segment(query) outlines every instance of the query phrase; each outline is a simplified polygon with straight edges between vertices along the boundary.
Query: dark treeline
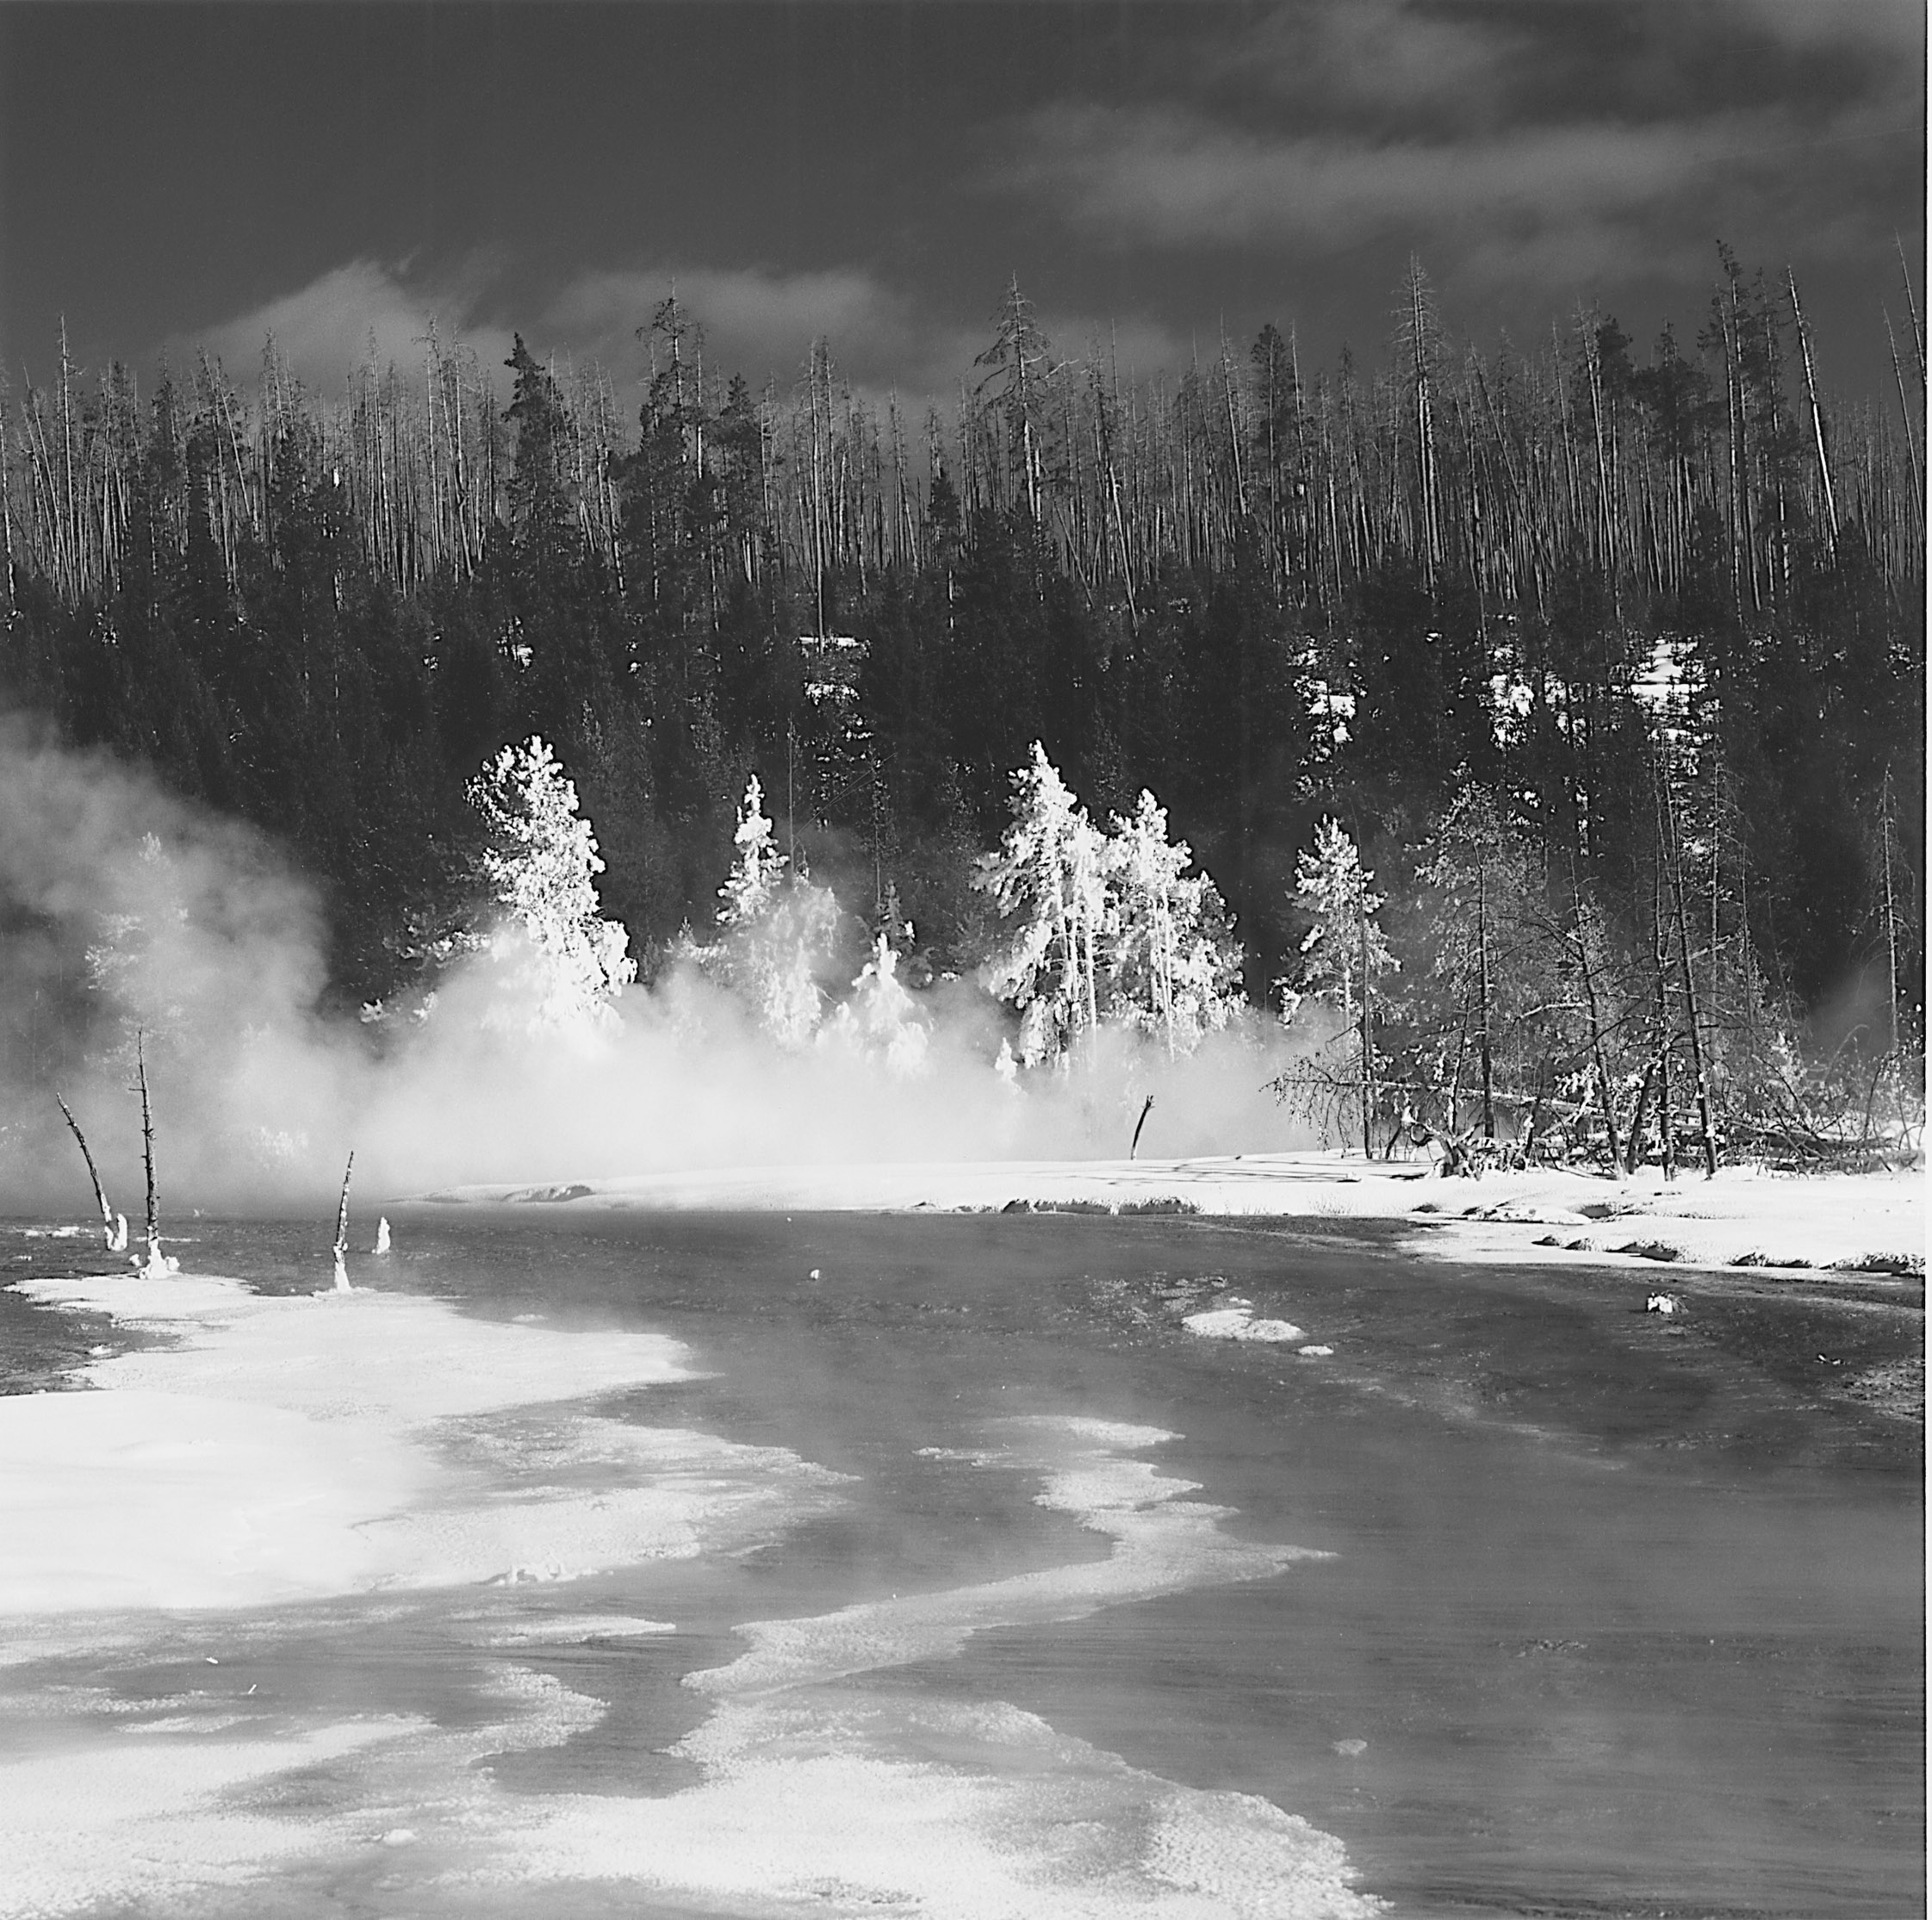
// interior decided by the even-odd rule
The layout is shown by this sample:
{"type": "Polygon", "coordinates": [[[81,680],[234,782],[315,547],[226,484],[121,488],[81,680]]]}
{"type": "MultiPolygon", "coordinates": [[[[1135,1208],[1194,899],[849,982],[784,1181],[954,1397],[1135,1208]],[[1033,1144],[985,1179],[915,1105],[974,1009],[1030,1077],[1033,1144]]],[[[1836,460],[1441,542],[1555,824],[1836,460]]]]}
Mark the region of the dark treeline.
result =
{"type": "Polygon", "coordinates": [[[1251,995],[1298,971],[1295,861],[1325,814],[1342,819],[1388,889],[1401,890],[1457,795],[1483,790],[1613,926],[1643,927],[1662,836],[1695,882],[1704,956],[1734,951],[1794,1018],[1881,980],[1914,1032],[1923,1003],[1923,363],[1916,310],[1896,333],[1897,401],[1880,408],[1829,401],[1795,283],[1748,274],[1724,253],[1707,313],[1642,351],[1606,314],[1583,311],[1532,353],[1455,344],[1419,265],[1403,283],[1382,361],[1311,371],[1275,326],[1172,379],[1128,380],[1103,345],[1063,357],[1012,289],[953,405],[917,416],[852,392],[822,342],[789,392],[725,376],[674,301],[641,328],[651,365],[634,426],[603,374],[542,363],[519,341],[503,376],[430,329],[419,367],[363,366],[337,400],[303,392],[270,343],[252,389],[204,359],[142,391],[123,367],[15,393],[0,430],[7,562],[3,685],[74,741],[148,761],[172,786],[282,836],[328,892],[333,989],[346,1003],[391,992],[464,900],[477,830],[462,789],[488,753],[535,732],[556,743],[603,844],[602,899],[645,953],[711,916],[747,770],[759,769],[781,824],[854,911],[895,894],[942,965],[977,957],[970,854],[997,842],[1014,770],[1036,737],[1097,816],[1151,786],[1224,892],[1245,939],[1251,995]]]}

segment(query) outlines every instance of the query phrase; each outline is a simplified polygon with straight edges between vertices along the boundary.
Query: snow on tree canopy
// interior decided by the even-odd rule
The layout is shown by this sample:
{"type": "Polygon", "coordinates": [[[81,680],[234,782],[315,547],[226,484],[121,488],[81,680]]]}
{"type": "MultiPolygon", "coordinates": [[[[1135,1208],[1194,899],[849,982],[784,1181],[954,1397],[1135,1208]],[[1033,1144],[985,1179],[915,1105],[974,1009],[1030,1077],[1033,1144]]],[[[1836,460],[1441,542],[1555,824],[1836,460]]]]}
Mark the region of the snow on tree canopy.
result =
{"type": "Polygon", "coordinates": [[[885,930],[876,933],[871,954],[854,983],[850,997],[839,1008],[828,1028],[835,1039],[854,1051],[883,1062],[887,1071],[897,1078],[914,1078],[925,1067],[929,1038],[929,1030],[910,995],[896,978],[899,956],[885,930]]]}
{"type": "Polygon", "coordinates": [[[1009,946],[988,965],[987,985],[995,996],[1009,1000],[1023,1016],[1017,1056],[1025,1066],[1064,1056],[1082,1034],[1092,1032],[1099,1018],[1099,954],[1106,899],[1103,840],[1035,741],[1028,766],[1013,774],[1013,820],[999,852],[983,857],[972,884],[991,895],[1003,916],[1019,918],[1009,946]]]}
{"type": "Polygon", "coordinates": [[[596,1030],[615,1021],[611,1001],[637,974],[624,926],[601,917],[593,878],[604,868],[591,824],[579,816],[575,789],[546,743],[534,736],[521,746],[507,746],[469,784],[468,798],[482,817],[489,836],[482,863],[500,917],[488,942],[492,959],[508,970],[513,987],[507,1010],[486,1016],[488,1024],[526,1027],[530,1030],[596,1030]]]}
{"type": "Polygon", "coordinates": [[[763,811],[761,786],[755,774],[749,780],[734,836],[738,852],[732,871],[718,891],[720,939],[697,956],[708,971],[749,1003],[763,1028],[782,1046],[793,1050],[806,1044],[817,1027],[825,1004],[817,976],[832,958],[840,915],[833,895],[793,869],[774,846],[772,823],[763,811]]]}
{"type": "Polygon", "coordinates": [[[988,970],[987,985],[1023,1015],[1017,1058],[1028,1066],[1064,1058],[1078,1038],[1109,1020],[1163,1040],[1171,1053],[1190,1050],[1205,1034],[1225,1026],[1239,1005],[1240,948],[1227,929],[1225,908],[1208,875],[1185,876],[1191,855],[1186,844],[1169,842],[1165,811],[1145,791],[1131,818],[1115,817],[1111,836],[1097,830],[1035,742],[1029,765],[1014,775],[1014,818],[1000,852],[985,857],[975,881],[1017,925],[988,970]]]}
{"type": "Polygon", "coordinates": [[[1314,848],[1298,855],[1294,902],[1314,923],[1301,946],[1304,979],[1311,991],[1339,1001],[1345,1016],[1352,1019],[1360,991],[1364,954],[1370,979],[1400,966],[1376,917],[1384,898],[1369,891],[1374,874],[1362,868],[1357,847],[1338,821],[1329,817],[1318,823],[1314,848]]]}
{"type": "Polygon", "coordinates": [[[786,864],[774,846],[772,820],[763,813],[761,785],[755,773],[750,776],[733,837],[738,849],[732,872],[719,890],[718,924],[725,929],[755,923],[770,910],[777,897],[786,864]]]}
{"type": "Polygon", "coordinates": [[[1110,1003],[1118,1018],[1165,1041],[1170,1053],[1190,1051],[1206,1034],[1225,1028],[1240,1005],[1241,948],[1228,929],[1225,906],[1208,874],[1186,875],[1192,853],[1185,842],[1169,842],[1167,813],[1145,789],[1132,817],[1115,817],[1108,850],[1110,1003]]]}

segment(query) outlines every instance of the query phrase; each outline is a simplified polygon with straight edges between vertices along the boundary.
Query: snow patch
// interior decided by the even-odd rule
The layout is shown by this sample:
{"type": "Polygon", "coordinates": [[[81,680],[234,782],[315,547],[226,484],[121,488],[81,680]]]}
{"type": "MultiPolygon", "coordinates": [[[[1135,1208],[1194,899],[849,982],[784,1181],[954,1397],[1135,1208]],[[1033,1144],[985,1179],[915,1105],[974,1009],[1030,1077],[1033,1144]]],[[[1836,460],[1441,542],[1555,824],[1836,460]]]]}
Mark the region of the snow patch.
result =
{"type": "Polygon", "coordinates": [[[0,1396],[0,1662],[35,1656],[53,1617],[146,1607],[242,1607],[351,1593],[582,1575],[737,1543],[833,1500],[839,1478],[786,1451],[599,1418],[571,1403],[587,1395],[687,1378],[683,1348],[662,1336],[612,1331],[590,1335],[470,1320],[440,1301],[371,1292],[278,1297],[253,1295],[235,1282],[187,1275],[159,1289],[129,1276],[21,1283],[28,1296],[174,1334],[181,1345],[93,1359],[81,1376],[100,1392],[0,1396]]]}
{"type": "Polygon", "coordinates": [[[1279,1344],[1299,1342],[1304,1338],[1304,1330],[1289,1321],[1272,1319],[1254,1319],[1252,1308],[1243,1304],[1187,1315],[1182,1322],[1190,1332],[1202,1337],[1279,1344]]]}
{"type": "Polygon", "coordinates": [[[482,1643],[494,1647],[587,1644],[598,1640],[655,1637],[677,1632],[674,1623],[618,1613],[558,1614],[541,1619],[526,1620],[487,1635],[482,1643]]]}
{"type": "Polygon", "coordinates": [[[1369,1920],[1383,1904],[1356,1892],[1341,1843],[1255,1796],[1180,1788],[1004,1703],[957,1703],[842,1690],[801,1698],[729,1700],[670,1751],[701,1768],[700,1785],[668,1796],[507,1795],[479,1784],[466,1825],[476,1836],[444,1885],[484,1888],[611,1881],[725,1911],[894,1911],[930,1920],[1115,1920],[1122,1913],[1237,1920],[1369,1920]]]}
{"type": "Polygon", "coordinates": [[[1199,1490],[1194,1483],[1161,1473],[1153,1463],[1124,1456],[1175,1438],[1161,1430],[1093,1420],[1052,1418],[1010,1422],[1003,1445],[970,1457],[976,1464],[1039,1471],[1046,1482],[1035,1501],[1114,1540],[1109,1558],[1042,1569],[982,1584],[860,1603],[823,1616],[748,1623],[737,1629],[751,1649],[725,1667],[689,1674],[683,1683],[696,1691],[728,1698],[761,1695],[956,1653],[973,1633],[994,1628],[1080,1619],[1103,1607],[1205,1585],[1273,1577],[1295,1561],[1328,1557],[1314,1550],[1237,1539],[1221,1528],[1231,1510],[1183,1497],[1199,1490]]]}

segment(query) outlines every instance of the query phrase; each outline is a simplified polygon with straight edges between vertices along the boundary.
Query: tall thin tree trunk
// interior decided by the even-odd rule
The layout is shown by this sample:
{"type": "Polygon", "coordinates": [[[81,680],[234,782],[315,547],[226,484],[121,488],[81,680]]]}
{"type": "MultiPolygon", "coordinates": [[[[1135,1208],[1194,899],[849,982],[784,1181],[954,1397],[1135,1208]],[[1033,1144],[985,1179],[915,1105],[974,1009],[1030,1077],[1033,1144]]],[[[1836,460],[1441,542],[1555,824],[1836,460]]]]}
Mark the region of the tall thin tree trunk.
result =
{"type": "Polygon", "coordinates": [[[146,1251],[145,1271],[152,1277],[165,1271],[160,1245],[153,1153],[153,1133],[149,1089],[145,1066],[145,1035],[137,1031],[137,1069],[141,1106],[146,1187],[145,1240],[146,1251]]]}
{"type": "Polygon", "coordinates": [[[1839,522],[1826,450],[1821,410],[1817,396],[1810,336],[1802,314],[1794,275],[1787,264],[1787,286],[1792,308],[1814,434],[1814,443],[1832,550],[1836,556],[1839,542],[1839,522]]]}
{"type": "Polygon", "coordinates": [[[1920,513],[1923,488],[1920,451],[1916,430],[1912,417],[1906,384],[1889,313],[1885,314],[1885,324],[1892,367],[1898,392],[1908,456],[1907,467],[1910,496],[1915,520],[1920,513]]]}
{"type": "Polygon", "coordinates": [[[1665,852],[1668,865],[1678,943],[1680,977],[1685,997],[1690,1047],[1699,1120],[1701,1146],[1707,1178],[1714,1177],[1717,1168],[1717,1153],[1704,1059],[1698,1003],[1690,953],[1673,788],[1668,756],[1660,752],[1658,768],[1668,842],[1665,852]]]}
{"type": "Polygon", "coordinates": [[[1634,1176],[1641,1162],[1643,1130],[1656,1078],[1657,1063],[1656,1055],[1646,1062],[1634,1108],[1626,1147],[1625,1171],[1634,1176]]]}
{"type": "Polygon", "coordinates": [[[1898,940],[1892,848],[1891,792],[1892,774],[1888,765],[1881,786],[1881,836],[1888,972],[1888,1054],[1895,1058],[1898,1050],[1898,940]]]}
{"type": "Polygon", "coordinates": [[[1358,898],[1358,950],[1362,991],[1360,1022],[1362,1140],[1365,1160],[1373,1159],[1372,1118],[1374,1102],[1374,1079],[1366,898],[1366,875],[1358,898]]]}
{"type": "Polygon", "coordinates": [[[1490,1015],[1490,985],[1486,917],[1486,877],[1484,865],[1479,855],[1477,868],[1477,910],[1478,973],[1480,1003],[1479,1049],[1482,1083],[1482,1103],[1484,1137],[1490,1141],[1494,1140],[1492,1041],[1490,1015]]]}
{"type": "Polygon", "coordinates": [[[103,1221],[104,1244],[108,1251],[115,1251],[115,1234],[112,1214],[96,1164],[83,1132],[64,1098],[57,1090],[54,1096],[68,1127],[72,1133],[84,1156],[103,1221]]]}
{"type": "Polygon", "coordinates": [[[1653,879],[1651,906],[1652,960],[1654,971],[1657,1073],[1657,1090],[1662,1172],[1667,1182],[1675,1179],[1674,1116],[1672,1103],[1671,1057],[1674,1038],[1671,1029],[1668,981],[1668,941],[1663,921],[1663,850],[1660,834],[1653,879]]]}
{"type": "Polygon", "coordinates": [[[1579,898],[1576,911],[1576,947],[1581,979],[1584,990],[1593,1058],[1601,1093],[1611,1167],[1620,1176],[1623,1171],[1619,1155],[1614,1097],[1604,1049],[1600,1012],[1589,954],[1589,932],[1579,898]]]}
{"type": "Polygon", "coordinates": [[[355,1151],[351,1148],[348,1156],[339,1197],[336,1235],[332,1248],[334,1287],[339,1292],[351,1291],[345,1264],[348,1239],[349,1202],[355,1151]]]}

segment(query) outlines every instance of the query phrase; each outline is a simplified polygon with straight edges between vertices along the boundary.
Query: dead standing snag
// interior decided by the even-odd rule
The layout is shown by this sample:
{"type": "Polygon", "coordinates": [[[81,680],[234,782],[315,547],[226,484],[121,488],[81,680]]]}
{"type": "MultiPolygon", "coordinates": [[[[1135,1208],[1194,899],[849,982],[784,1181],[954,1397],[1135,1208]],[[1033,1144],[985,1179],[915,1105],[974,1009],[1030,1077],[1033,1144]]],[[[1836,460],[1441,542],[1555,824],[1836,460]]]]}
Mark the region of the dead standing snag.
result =
{"type": "Polygon", "coordinates": [[[141,1103],[146,1189],[145,1258],[138,1270],[145,1277],[165,1277],[171,1270],[161,1250],[153,1156],[153,1131],[149,1090],[145,1066],[145,1035],[137,1031],[137,1060],[138,1084],[141,1103]]]}
{"type": "Polygon", "coordinates": [[[121,1240],[119,1247],[112,1212],[92,1155],[82,1130],[64,1098],[56,1090],[54,1097],[68,1127],[73,1134],[85,1161],[102,1219],[105,1250],[111,1252],[124,1250],[125,1240],[121,1240]]]}
{"type": "Polygon", "coordinates": [[[346,1273],[345,1258],[347,1247],[350,1189],[353,1166],[354,1153],[352,1148],[348,1156],[339,1204],[336,1234],[332,1250],[334,1285],[337,1291],[351,1291],[346,1273]]]}

